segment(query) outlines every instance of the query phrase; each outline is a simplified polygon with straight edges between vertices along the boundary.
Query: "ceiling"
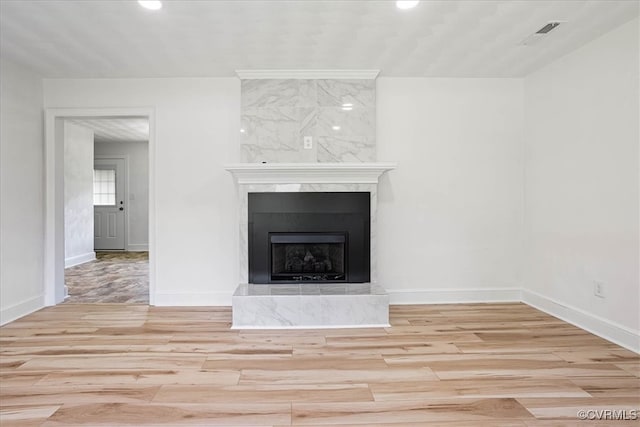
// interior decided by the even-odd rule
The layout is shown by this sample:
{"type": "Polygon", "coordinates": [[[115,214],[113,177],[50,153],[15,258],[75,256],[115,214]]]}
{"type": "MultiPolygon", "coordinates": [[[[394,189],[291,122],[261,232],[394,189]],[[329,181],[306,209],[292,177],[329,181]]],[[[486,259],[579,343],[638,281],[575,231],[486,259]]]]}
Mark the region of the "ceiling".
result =
{"type": "Polygon", "coordinates": [[[638,2],[609,0],[529,1],[450,0],[444,1],[423,1],[413,10],[398,10],[393,1],[300,0],[296,1],[165,1],[160,12],[142,9],[135,1],[55,1],[1,0],[0,5],[0,54],[33,69],[47,78],[199,77],[234,76],[235,69],[380,69],[383,76],[478,77],[521,77],[563,55],[638,15],[638,2]],[[521,42],[550,21],[563,21],[561,25],[534,45],[526,46],[521,42]]]}
{"type": "Polygon", "coordinates": [[[147,117],[111,117],[109,118],[77,118],[69,119],[70,122],[91,129],[94,133],[94,141],[99,143],[104,142],[148,142],[149,138],[149,122],[147,117]]]}

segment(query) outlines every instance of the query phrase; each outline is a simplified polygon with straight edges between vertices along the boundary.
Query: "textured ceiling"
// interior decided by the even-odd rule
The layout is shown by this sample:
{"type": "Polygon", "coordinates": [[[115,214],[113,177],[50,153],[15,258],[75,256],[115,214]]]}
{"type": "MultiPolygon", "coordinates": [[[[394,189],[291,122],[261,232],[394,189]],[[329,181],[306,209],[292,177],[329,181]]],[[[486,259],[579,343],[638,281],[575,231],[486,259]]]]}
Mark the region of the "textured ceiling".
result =
{"type": "Polygon", "coordinates": [[[470,1],[423,1],[413,10],[398,10],[393,1],[164,1],[164,7],[156,12],[143,9],[134,1],[23,1],[1,0],[0,5],[0,55],[35,69],[45,77],[120,77],[233,76],[236,69],[381,69],[381,76],[493,77],[521,77],[638,15],[638,1],[592,1],[580,0],[558,1],[470,1]],[[521,41],[551,21],[565,22],[531,47],[522,45],[521,41]]]}
{"type": "Polygon", "coordinates": [[[79,118],[69,119],[70,122],[91,129],[94,133],[94,140],[97,142],[138,142],[142,141],[147,142],[149,139],[149,123],[147,117],[123,117],[119,118],[79,118]]]}

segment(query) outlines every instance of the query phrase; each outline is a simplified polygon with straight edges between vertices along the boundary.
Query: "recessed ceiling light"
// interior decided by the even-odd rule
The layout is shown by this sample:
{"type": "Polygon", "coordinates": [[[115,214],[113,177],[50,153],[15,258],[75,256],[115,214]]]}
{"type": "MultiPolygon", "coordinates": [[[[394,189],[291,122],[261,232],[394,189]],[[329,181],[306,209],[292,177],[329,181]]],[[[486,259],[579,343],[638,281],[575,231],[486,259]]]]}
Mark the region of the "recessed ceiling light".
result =
{"type": "Polygon", "coordinates": [[[342,106],[342,110],[347,111],[349,111],[353,109],[353,104],[351,103],[343,103],[342,106]]]}
{"type": "Polygon", "coordinates": [[[334,131],[338,131],[342,128],[341,127],[337,125],[333,125],[335,126],[332,126],[332,128],[334,131]]]}
{"type": "Polygon", "coordinates": [[[158,0],[138,0],[139,5],[147,9],[152,10],[158,10],[162,8],[162,2],[158,0]]]}
{"type": "Polygon", "coordinates": [[[417,6],[418,5],[420,0],[400,0],[396,1],[396,7],[400,9],[406,10],[407,9],[411,9],[417,6]]]}

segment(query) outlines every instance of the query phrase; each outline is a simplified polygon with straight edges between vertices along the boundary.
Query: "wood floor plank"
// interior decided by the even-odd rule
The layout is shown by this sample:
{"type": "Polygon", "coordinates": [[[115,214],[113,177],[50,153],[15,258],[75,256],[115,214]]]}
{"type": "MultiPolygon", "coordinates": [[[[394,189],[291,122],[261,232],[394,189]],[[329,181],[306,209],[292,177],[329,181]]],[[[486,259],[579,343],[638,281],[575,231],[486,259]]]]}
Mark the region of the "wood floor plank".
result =
{"type": "Polygon", "coordinates": [[[203,369],[230,369],[279,371],[328,369],[337,370],[383,370],[388,367],[381,356],[354,355],[347,359],[339,356],[323,355],[321,356],[311,355],[305,356],[296,356],[289,358],[280,358],[266,359],[262,360],[257,358],[237,360],[231,359],[217,359],[219,358],[208,359],[204,362],[203,369]]]}
{"type": "Polygon", "coordinates": [[[32,385],[46,377],[47,373],[42,371],[28,372],[21,372],[17,373],[12,370],[0,370],[0,388],[7,388],[17,386],[27,386],[32,385]]]}
{"type": "Polygon", "coordinates": [[[531,342],[525,339],[524,334],[519,340],[507,342],[488,342],[484,341],[478,342],[470,342],[456,343],[456,345],[461,352],[468,353],[498,353],[502,354],[509,353],[528,353],[541,352],[550,353],[570,349],[574,351],[585,352],[604,350],[613,350],[620,349],[620,347],[610,343],[601,343],[595,340],[591,340],[584,343],[579,341],[567,342],[560,340],[555,342],[537,343],[531,342]]]}
{"type": "Polygon", "coordinates": [[[293,345],[289,344],[239,342],[223,337],[213,337],[211,333],[206,336],[198,337],[189,337],[175,338],[171,340],[170,345],[183,347],[188,346],[195,346],[205,349],[208,354],[219,353],[241,355],[292,355],[293,351],[293,345]]]}
{"type": "Polygon", "coordinates": [[[40,347],[77,346],[94,345],[96,342],[96,336],[102,337],[99,345],[104,347],[111,346],[125,346],[146,344],[149,345],[158,345],[167,344],[172,336],[138,335],[133,334],[129,335],[114,336],[110,335],[103,335],[94,333],[94,334],[82,336],[75,335],[71,336],[63,335],[45,338],[35,337],[27,337],[4,347],[40,347]]]}
{"type": "Polygon", "coordinates": [[[571,350],[565,351],[557,351],[553,353],[567,362],[576,363],[610,363],[614,364],[619,363],[637,363],[638,355],[629,350],[618,348],[606,348],[608,349],[584,351],[575,351],[571,350]]]}
{"type": "Polygon", "coordinates": [[[308,332],[304,334],[288,336],[288,334],[284,335],[281,333],[248,334],[241,332],[238,335],[239,342],[252,343],[279,344],[292,345],[304,344],[311,345],[322,345],[326,344],[325,336],[314,331],[313,333],[308,332]]]}
{"type": "Polygon", "coordinates": [[[605,396],[610,397],[634,397],[638,398],[638,405],[640,410],[640,378],[635,377],[623,378],[617,378],[613,382],[611,377],[581,377],[579,378],[572,378],[571,381],[586,392],[595,397],[605,396]]]}
{"type": "Polygon", "coordinates": [[[439,380],[429,368],[421,368],[419,369],[392,369],[362,370],[352,369],[348,370],[328,369],[295,370],[283,371],[255,370],[248,369],[241,372],[240,384],[317,384],[329,381],[334,384],[355,383],[367,383],[376,381],[395,382],[400,382],[412,380],[433,381],[439,380]]]}
{"type": "Polygon", "coordinates": [[[11,369],[15,369],[19,368],[29,361],[28,356],[24,356],[12,357],[3,355],[0,361],[0,371],[6,371],[11,369]]]}
{"type": "Polygon", "coordinates": [[[162,404],[153,403],[147,404],[117,403],[93,403],[77,405],[71,404],[64,405],[44,423],[42,427],[55,427],[84,424],[95,425],[97,421],[100,425],[121,426],[161,425],[165,426],[188,425],[211,426],[233,426],[237,425],[254,426],[271,426],[276,424],[291,425],[291,409],[289,403],[275,403],[261,404],[257,403],[225,404],[190,404],[186,403],[162,404]]]}
{"type": "Polygon", "coordinates": [[[0,402],[0,407],[22,405],[61,405],[66,403],[119,402],[149,402],[159,390],[159,386],[127,384],[128,385],[108,386],[99,385],[83,386],[38,386],[35,392],[32,386],[13,387],[2,391],[0,402]]]}
{"type": "Polygon", "coordinates": [[[471,398],[501,398],[524,397],[590,397],[589,393],[568,379],[550,377],[548,378],[529,378],[479,379],[472,381],[466,379],[451,380],[432,382],[415,381],[398,383],[371,383],[370,387],[376,401],[393,401],[417,399],[464,397],[471,398]]]}
{"type": "Polygon", "coordinates": [[[138,369],[133,370],[119,369],[117,370],[82,370],[60,371],[50,373],[37,382],[38,386],[51,385],[61,386],[68,385],[88,385],[127,384],[150,385],[180,384],[185,385],[195,384],[226,385],[233,385],[238,383],[241,371],[226,371],[191,369],[168,370],[138,369]]]}
{"type": "Polygon", "coordinates": [[[361,336],[351,336],[331,337],[327,338],[327,346],[336,348],[345,347],[356,347],[360,346],[364,347],[379,346],[381,345],[390,347],[403,346],[421,345],[427,342],[431,343],[438,342],[454,343],[459,342],[477,342],[482,341],[479,337],[472,333],[466,332],[454,333],[449,332],[442,334],[407,334],[395,333],[384,336],[384,335],[360,337],[361,336]]]}
{"type": "Polygon", "coordinates": [[[130,345],[111,345],[107,348],[103,345],[65,345],[61,342],[56,345],[46,345],[30,346],[19,346],[17,345],[2,347],[0,354],[3,358],[8,357],[17,357],[24,356],[28,357],[49,356],[65,356],[82,355],[86,356],[93,355],[118,354],[125,353],[130,350],[130,345]]]}
{"type": "Polygon", "coordinates": [[[574,420],[578,418],[578,412],[582,410],[623,410],[630,411],[637,410],[640,403],[638,396],[630,397],[607,397],[596,397],[578,398],[566,397],[538,398],[518,398],[517,400],[530,412],[538,419],[565,419],[574,420]]]}
{"type": "Polygon", "coordinates": [[[315,346],[311,347],[302,345],[296,346],[293,350],[293,356],[299,356],[321,354],[339,355],[343,357],[349,357],[353,355],[378,355],[384,357],[395,355],[418,354],[447,354],[460,353],[458,347],[454,344],[443,342],[424,342],[419,344],[403,345],[374,345],[376,344],[364,345],[360,344],[350,345],[330,346],[330,345],[319,347],[315,346]]]}
{"type": "Polygon", "coordinates": [[[35,370],[83,369],[169,369],[192,368],[201,368],[207,358],[203,355],[175,356],[169,355],[165,357],[154,355],[137,355],[129,353],[122,353],[118,355],[112,354],[106,356],[89,356],[81,357],[73,356],[53,358],[34,358],[20,365],[18,369],[35,370]]]}
{"type": "Polygon", "coordinates": [[[504,365],[540,362],[562,362],[563,360],[558,356],[551,353],[530,353],[498,354],[490,353],[471,354],[465,353],[447,354],[437,353],[435,354],[414,354],[388,355],[384,356],[384,360],[389,366],[414,367],[442,367],[455,366],[456,363],[462,363],[468,366],[467,362],[476,363],[488,360],[500,360],[504,362],[504,365]]]}
{"type": "Polygon", "coordinates": [[[174,385],[162,386],[154,398],[153,402],[232,403],[238,403],[242,402],[253,403],[279,402],[283,403],[290,402],[354,402],[373,401],[372,395],[367,384],[345,384],[337,385],[315,384],[257,385],[253,384],[249,385],[242,384],[236,386],[218,387],[203,385],[192,386],[174,385]]]}
{"type": "Polygon", "coordinates": [[[519,360],[511,360],[507,364],[500,356],[492,359],[440,362],[431,362],[426,365],[441,379],[454,379],[498,377],[530,377],[563,376],[569,378],[588,376],[593,377],[600,376],[605,377],[628,377],[629,373],[611,364],[574,364],[562,361],[556,362],[551,361],[519,360]]]}
{"type": "Polygon", "coordinates": [[[628,372],[637,377],[640,377],[640,362],[636,360],[637,361],[620,363],[615,363],[615,366],[628,372]]]}
{"type": "Polygon", "coordinates": [[[40,425],[47,419],[53,415],[62,405],[29,406],[21,405],[19,406],[4,406],[0,407],[0,425],[4,426],[15,425],[20,425],[24,426],[29,425],[40,425]]]}
{"type": "Polygon", "coordinates": [[[423,401],[381,402],[327,403],[292,403],[292,425],[319,425],[335,423],[348,423],[374,425],[378,423],[392,422],[415,423],[434,423],[442,421],[458,420],[473,421],[489,421],[493,418],[520,419],[532,418],[531,414],[520,404],[514,399],[469,399],[441,400],[436,399],[423,401]]]}

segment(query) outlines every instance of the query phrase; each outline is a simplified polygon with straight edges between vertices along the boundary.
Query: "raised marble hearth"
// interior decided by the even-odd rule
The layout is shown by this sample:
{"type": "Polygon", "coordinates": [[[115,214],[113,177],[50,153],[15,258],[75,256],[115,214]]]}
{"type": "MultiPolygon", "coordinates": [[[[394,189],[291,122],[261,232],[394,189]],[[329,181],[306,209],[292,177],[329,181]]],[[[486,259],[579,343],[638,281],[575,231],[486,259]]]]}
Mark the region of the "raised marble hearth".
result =
{"type": "Polygon", "coordinates": [[[388,315],[389,296],[380,285],[367,283],[353,284],[325,284],[303,283],[301,284],[274,284],[266,285],[240,284],[233,295],[233,329],[262,329],[364,327],[389,327],[388,315]]]}

